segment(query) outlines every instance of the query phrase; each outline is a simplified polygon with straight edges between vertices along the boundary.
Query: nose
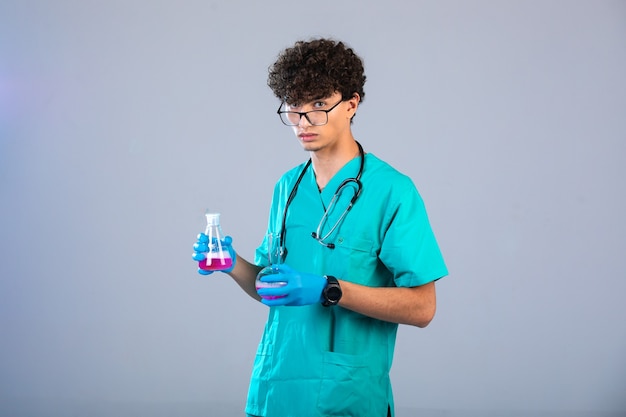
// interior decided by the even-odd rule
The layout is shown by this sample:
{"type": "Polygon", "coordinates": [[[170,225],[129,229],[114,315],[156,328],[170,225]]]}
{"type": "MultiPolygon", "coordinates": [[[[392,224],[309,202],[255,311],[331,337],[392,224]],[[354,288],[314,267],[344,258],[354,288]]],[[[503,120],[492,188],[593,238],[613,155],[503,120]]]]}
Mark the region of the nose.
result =
{"type": "Polygon", "coordinates": [[[298,124],[300,127],[312,126],[306,115],[306,113],[302,113],[300,114],[300,118],[298,124]]]}

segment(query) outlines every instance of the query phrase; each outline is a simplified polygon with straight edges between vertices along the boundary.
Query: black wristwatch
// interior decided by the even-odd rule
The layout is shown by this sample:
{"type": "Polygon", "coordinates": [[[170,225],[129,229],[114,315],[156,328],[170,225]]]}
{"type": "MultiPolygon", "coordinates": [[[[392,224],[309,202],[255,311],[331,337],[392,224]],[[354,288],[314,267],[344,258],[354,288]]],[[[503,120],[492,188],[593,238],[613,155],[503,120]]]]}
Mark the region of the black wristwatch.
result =
{"type": "Polygon", "coordinates": [[[342,292],[341,288],[337,279],[333,276],[328,275],[324,277],[327,279],[327,284],[322,293],[323,299],[322,305],[326,307],[336,305],[342,297],[342,292]]]}

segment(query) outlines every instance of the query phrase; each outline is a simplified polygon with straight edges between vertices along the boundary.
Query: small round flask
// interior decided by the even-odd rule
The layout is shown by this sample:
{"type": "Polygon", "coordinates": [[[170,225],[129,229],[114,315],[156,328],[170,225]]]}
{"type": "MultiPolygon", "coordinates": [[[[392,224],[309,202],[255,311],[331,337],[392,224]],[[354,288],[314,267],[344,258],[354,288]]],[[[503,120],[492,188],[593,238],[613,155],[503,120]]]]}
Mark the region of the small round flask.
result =
{"type": "MultiPolygon", "coordinates": [[[[281,249],[279,245],[279,235],[276,233],[267,233],[265,242],[268,252],[268,257],[269,265],[265,267],[257,274],[256,281],[256,287],[257,291],[262,288],[275,288],[284,286],[288,283],[283,281],[277,282],[265,282],[261,281],[262,277],[269,275],[277,274],[278,272],[277,266],[282,262],[282,256],[281,249]]],[[[275,299],[282,298],[286,295],[279,295],[275,296],[260,296],[265,299],[275,299]]]]}

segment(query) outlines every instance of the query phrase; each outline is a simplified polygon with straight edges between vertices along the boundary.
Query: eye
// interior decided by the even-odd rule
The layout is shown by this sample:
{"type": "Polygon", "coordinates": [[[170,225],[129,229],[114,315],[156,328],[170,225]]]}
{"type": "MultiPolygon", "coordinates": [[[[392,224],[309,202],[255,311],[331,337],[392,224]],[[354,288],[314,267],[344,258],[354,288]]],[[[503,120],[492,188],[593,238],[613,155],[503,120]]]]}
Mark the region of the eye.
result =
{"type": "Polygon", "coordinates": [[[326,107],[326,102],[324,101],[316,101],[315,103],[314,101],[313,107],[316,109],[318,109],[326,107]]]}

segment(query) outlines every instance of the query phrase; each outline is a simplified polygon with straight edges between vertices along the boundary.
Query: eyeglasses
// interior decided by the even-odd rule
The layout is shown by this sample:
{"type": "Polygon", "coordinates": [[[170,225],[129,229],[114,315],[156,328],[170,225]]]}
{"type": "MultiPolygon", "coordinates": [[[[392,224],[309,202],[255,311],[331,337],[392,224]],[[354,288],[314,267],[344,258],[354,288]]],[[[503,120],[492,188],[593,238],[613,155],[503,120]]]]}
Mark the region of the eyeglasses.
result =
{"type": "Polygon", "coordinates": [[[328,113],[338,106],[338,105],[345,100],[341,99],[340,101],[327,110],[314,110],[306,112],[280,111],[284,104],[282,102],[277,111],[283,124],[287,126],[295,126],[299,125],[302,117],[304,116],[309,123],[314,126],[322,126],[328,123],[328,113]]]}

